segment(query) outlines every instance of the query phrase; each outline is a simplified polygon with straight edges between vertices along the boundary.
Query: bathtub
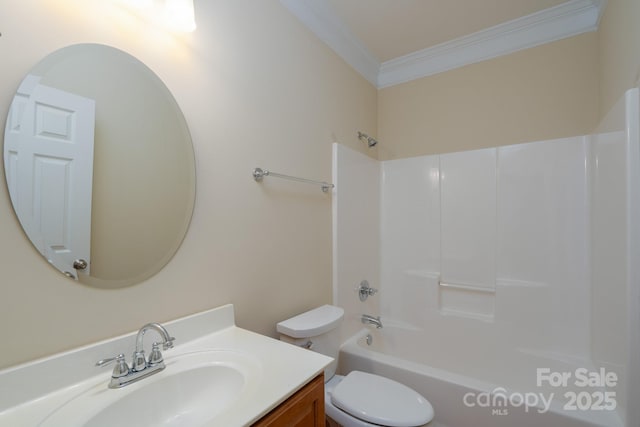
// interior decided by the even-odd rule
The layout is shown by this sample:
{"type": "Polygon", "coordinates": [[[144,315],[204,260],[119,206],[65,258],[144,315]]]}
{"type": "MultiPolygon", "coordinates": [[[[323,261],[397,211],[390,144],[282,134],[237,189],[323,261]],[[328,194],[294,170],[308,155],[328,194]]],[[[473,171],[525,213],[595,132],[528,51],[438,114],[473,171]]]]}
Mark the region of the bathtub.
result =
{"type": "Polygon", "coordinates": [[[530,349],[489,351],[490,346],[479,348],[472,354],[467,351],[451,351],[451,347],[438,346],[436,341],[425,339],[425,332],[411,329],[385,326],[382,330],[364,329],[346,341],[341,347],[338,371],[343,374],[356,370],[379,374],[408,385],[428,399],[434,407],[435,417],[429,427],[586,427],[597,426],[618,427],[623,425],[615,409],[615,398],[604,394],[608,389],[591,384],[586,386],[571,380],[562,382],[562,374],[569,372],[572,378],[592,377],[599,370],[580,361],[575,361],[555,355],[539,354],[530,349]]]}

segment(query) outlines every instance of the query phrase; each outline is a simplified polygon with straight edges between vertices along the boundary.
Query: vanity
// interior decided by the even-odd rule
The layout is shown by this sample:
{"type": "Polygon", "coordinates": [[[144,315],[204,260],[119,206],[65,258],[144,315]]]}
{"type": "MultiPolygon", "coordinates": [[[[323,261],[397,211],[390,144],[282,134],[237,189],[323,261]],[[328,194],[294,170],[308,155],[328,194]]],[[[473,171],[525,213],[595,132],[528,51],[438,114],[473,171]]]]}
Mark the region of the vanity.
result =
{"type": "MultiPolygon", "coordinates": [[[[213,309],[163,324],[175,339],[173,347],[163,352],[165,367],[162,371],[120,388],[109,388],[112,372],[110,368],[96,367],[96,361],[122,353],[129,361],[136,345],[136,332],[11,368],[0,372],[0,425],[31,426],[158,426],[306,426],[324,426],[324,391],[323,370],[333,359],[280,341],[245,330],[235,325],[233,305],[213,309]]],[[[150,330],[144,346],[151,348],[151,341],[159,337],[150,330]]]]}

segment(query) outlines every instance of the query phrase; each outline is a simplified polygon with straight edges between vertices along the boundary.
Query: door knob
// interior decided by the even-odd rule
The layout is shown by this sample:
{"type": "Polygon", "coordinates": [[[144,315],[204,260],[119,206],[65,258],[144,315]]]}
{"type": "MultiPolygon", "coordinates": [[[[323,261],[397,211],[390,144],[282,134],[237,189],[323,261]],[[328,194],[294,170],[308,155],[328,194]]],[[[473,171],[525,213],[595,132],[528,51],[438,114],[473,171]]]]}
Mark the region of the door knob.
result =
{"type": "Polygon", "coordinates": [[[73,262],[73,268],[77,270],[82,270],[86,269],[88,265],[87,261],[86,261],[82,259],[78,259],[73,262]]]}

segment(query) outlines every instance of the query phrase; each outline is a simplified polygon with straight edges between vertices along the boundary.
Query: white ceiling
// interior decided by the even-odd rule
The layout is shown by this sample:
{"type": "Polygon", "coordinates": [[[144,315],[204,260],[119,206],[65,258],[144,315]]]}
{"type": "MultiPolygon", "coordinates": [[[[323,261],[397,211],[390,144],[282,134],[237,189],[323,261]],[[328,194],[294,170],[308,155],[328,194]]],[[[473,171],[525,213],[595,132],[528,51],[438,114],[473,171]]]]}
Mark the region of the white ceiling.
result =
{"type": "Polygon", "coordinates": [[[596,30],[606,0],[305,0],[280,0],[300,20],[366,78],[380,88],[389,86],[483,60],[590,31],[596,30]]]}
{"type": "Polygon", "coordinates": [[[342,20],[351,31],[379,61],[383,62],[445,42],[555,6],[568,0],[328,0],[329,5],[338,18],[342,20]]]}

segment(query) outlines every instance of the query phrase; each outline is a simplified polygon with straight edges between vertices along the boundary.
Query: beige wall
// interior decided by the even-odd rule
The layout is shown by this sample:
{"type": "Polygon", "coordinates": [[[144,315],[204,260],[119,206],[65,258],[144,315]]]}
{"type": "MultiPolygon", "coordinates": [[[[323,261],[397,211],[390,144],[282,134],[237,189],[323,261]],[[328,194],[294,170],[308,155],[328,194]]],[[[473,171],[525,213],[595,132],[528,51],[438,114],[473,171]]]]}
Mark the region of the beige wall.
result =
{"type": "Polygon", "coordinates": [[[379,90],[379,138],[381,142],[378,152],[381,159],[391,159],[438,153],[450,152],[579,135],[589,133],[598,123],[598,61],[597,36],[593,32],[567,39],[387,88],[379,90]]]}
{"type": "Polygon", "coordinates": [[[0,86],[0,117],[5,117],[15,89],[25,74],[45,55],[68,44],[93,42],[107,44],[129,52],[153,69],[172,91],[183,110],[193,136],[197,171],[197,197],[193,220],[181,250],[162,272],[138,286],[119,290],[97,290],[68,281],[47,266],[25,238],[12,211],[5,185],[0,185],[0,252],[1,264],[0,331],[4,343],[0,368],[136,329],[145,322],[167,320],[230,302],[235,302],[239,326],[273,335],[275,321],[331,299],[331,199],[312,187],[270,179],[258,185],[249,176],[255,166],[312,178],[329,179],[331,172],[331,142],[335,140],[363,153],[368,150],[354,137],[357,129],[372,134],[377,127],[379,158],[388,159],[485,147],[588,133],[626,89],[637,84],[640,59],[640,29],[633,21],[640,13],[640,3],[635,0],[610,0],[598,33],[590,33],[377,91],[312,35],[275,0],[258,2],[247,0],[195,0],[198,28],[195,33],[174,35],[118,8],[116,0],[0,0],[0,53],[3,59],[0,86]]]}
{"type": "Polygon", "coordinates": [[[192,34],[173,35],[121,10],[115,1],[95,0],[0,0],[0,54],[3,59],[0,86],[0,117],[5,117],[13,94],[24,75],[43,57],[61,47],[76,43],[105,43],[131,53],[155,71],[170,89],[183,110],[192,135],[196,157],[197,191],[194,215],[184,243],[172,261],[159,274],[136,286],[118,290],[97,290],[69,281],[49,267],[25,238],[12,211],[6,186],[0,184],[0,255],[2,270],[0,305],[0,336],[4,337],[0,368],[133,330],[150,321],[164,321],[231,302],[235,303],[238,325],[272,336],[277,321],[319,304],[331,302],[331,198],[317,188],[268,178],[261,185],[252,180],[251,171],[257,166],[292,175],[328,180],[331,176],[331,141],[337,140],[361,152],[366,149],[355,137],[356,130],[376,129],[377,91],[308,31],[276,1],[238,0],[195,0],[198,29],[192,34]]]}
{"type": "Polygon", "coordinates": [[[638,22],[640,15],[640,0],[609,0],[599,25],[598,38],[600,58],[601,94],[600,113],[603,117],[623,95],[625,91],[640,84],[640,26],[638,22]]]}

